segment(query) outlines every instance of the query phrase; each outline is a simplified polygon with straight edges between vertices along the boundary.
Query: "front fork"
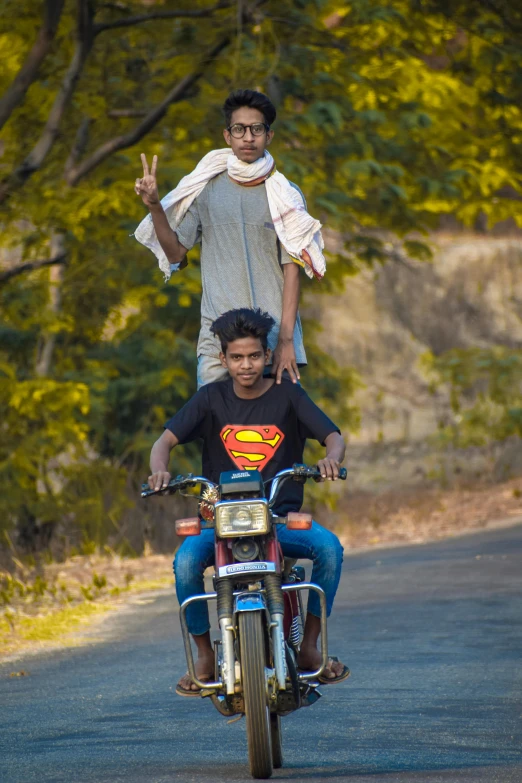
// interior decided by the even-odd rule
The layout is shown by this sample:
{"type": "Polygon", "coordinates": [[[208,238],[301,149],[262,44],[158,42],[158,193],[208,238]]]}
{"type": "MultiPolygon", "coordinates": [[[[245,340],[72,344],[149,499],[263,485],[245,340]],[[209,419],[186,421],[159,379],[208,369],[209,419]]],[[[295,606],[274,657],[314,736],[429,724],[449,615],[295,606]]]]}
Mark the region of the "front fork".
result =
{"type": "MultiPolygon", "coordinates": [[[[266,588],[257,592],[244,591],[233,591],[229,579],[218,580],[216,584],[216,592],[193,596],[185,600],[180,607],[180,620],[189,674],[194,683],[200,688],[207,691],[224,690],[227,695],[235,694],[236,673],[235,668],[236,658],[234,645],[237,613],[245,611],[269,611],[269,589],[274,596],[276,590],[283,591],[314,590],[319,596],[321,612],[321,664],[317,670],[299,674],[299,681],[313,680],[321,674],[327,665],[328,659],[326,598],[323,590],[313,583],[298,583],[268,587],[265,575],[266,588]],[[218,599],[218,611],[219,623],[222,636],[222,678],[216,671],[217,681],[200,681],[196,674],[190,638],[186,620],[186,609],[193,603],[218,599]]],[[[287,672],[282,610],[270,613],[270,628],[273,651],[275,676],[279,690],[285,690],[287,672]]],[[[281,604],[276,604],[276,610],[281,604]]]]}
{"type": "Polygon", "coordinates": [[[285,690],[288,673],[286,661],[284,629],[284,601],[281,582],[281,573],[274,573],[265,575],[265,591],[269,616],[270,616],[270,626],[273,654],[273,659],[275,675],[278,689],[285,690]]]}

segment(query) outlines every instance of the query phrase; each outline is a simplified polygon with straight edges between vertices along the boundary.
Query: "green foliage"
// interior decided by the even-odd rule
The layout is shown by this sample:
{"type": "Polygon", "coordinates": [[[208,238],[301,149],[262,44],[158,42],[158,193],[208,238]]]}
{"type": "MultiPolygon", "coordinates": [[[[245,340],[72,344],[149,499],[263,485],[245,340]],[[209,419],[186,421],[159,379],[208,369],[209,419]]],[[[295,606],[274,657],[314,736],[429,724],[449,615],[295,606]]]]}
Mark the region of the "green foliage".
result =
{"type": "Polygon", "coordinates": [[[81,461],[86,455],[87,426],[85,417],[89,409],[89,393],[85,384],[44,379],[17,380],[14,369],[5,361],[2,366],[3,376],[0,380],[0,414],[2,421],[0,432],[0,492],[2,496],[3,515],[0,523],[5,528],[10,527],[22,503],[44,522],[49,521],[59,508],[60,484],[71,463],[81,461]]]}
{"type": "Polygon", "coordinates": [[[336,363],[334,359],[320,348],[320,339],[322,328],[318,323],[308,319],[306,323],[307,331],[307,341],[306,350],[313,358],[313,365],[302,370],[304,386],[317,405],[342,427],[352,431],[357,431],[360,421],[359,409],[353,403],[354,392],[361,387],[362,383],[357,372],[352,367],[343,367],[336,363]]]}
{"type": "Polygon", "coordinates": [[[423,365],[430,377],[433,389],[445,384],[449,390],[451,405],[454,415],[453,426],[441,429],[442,438],[463,446],[483,444],[513,436],[522,437],[522,351],[499,346],[492,348],[453,349],[438,357],[428,354],[423,357],[423,365]]]}
{"type": "MultiPolygon", "coordinates": [[[[309,338],[307,345],[308,360],[313,355],[313,371],[306,369],[302,371],[302,380],[305,387],[318,406],[340,427],[345,435],[358,429],[360,422],[360,412],[353,402],[354,392],[363,385],[357,372],[352,367],[342,367],[320,348],[321,326],[309,319],[307,323],[309,338]]],[[[320,505],[325,505],[331,509],[335,507],[337,499],[337,489],[327,482],[322,483],[307,482],[305,490],[305,501],[314,511],[320,505]]],[[[324,448],[316,442],[308,441],[303,458],[307,464],[314,464],[324,456],[324,448]]]]}
{"type": "MultiPolygon", "coordinates": [[[[75,547],[99,546],[116,531],[129,494],[146,475],[148,451],[165,421],[195,390],[195,346],[199,324],[200,284],[197,252],[191,253],[189,266],[165,287],[153,257],[130,236],[145,211],[133,191],[134,178],[140,175],[139,153],[158,154],[160,190],[169,191],[209,150],[222,145],[220,105],[230,88],[248,85],[267,91],[278,106],[272,149],[280,169],[306,192],[309,210],[330,227],[341,230],[345,246],[331,256],[323,290],[339,290],[345,277],[400,252],[422,260],[430,257],[423,235],[445,214],[453,214],[469,226],[483,213],[491,223],[512,216],[522,225],[522,201],[512,198],[520,188],[518,160],[522,136],[519,45],[520,10],[441,0],[356,0],[344,6],[330,0],[270,1],[258,4],[238,22],[237,5],[214,7],[206,0],[193,0],[187,17],[173,0],[145,5],[139,0],[113,5],[67,0],[55,39],[33,82],[4,125],[0,144],[1,264],[48,259],[54,236],[61,236],[67,259],[60,281],[51,283],[48,268],[15,277],[1,286],[0,484],[5,512],[0,520],[0,533],[33,519],[35,526],[64,524],[75,547]],[[52,127],[47,125],[72,63],[81,62],[72,92],[52,127]],[[182,79],[187,86],[151,121],[151,114],[182,79]],[[47,373],[36,372],[38,359],[52,341],[52,358],[47,373]],[[391,232],[402,239],[389,243],[375,230],[391,232]],[[73,60],[78,41],[83,41],[83,58],[73,60]],[[206,60],[203,54],[219,44],[222,49],[206,60]],[[77,26],[77,7],[83,8],[82,26],[77,26]]],[[[27,57],[41,23],[41,3],[6,1],[0,19],[0,92],[7,90],[27,57]]],[[[344,428],[355,426],[357,416],[350,401],[356,377],[307,343],[310,365],[305,382],[321,406],[344,428]]],[[[197,465],[196,448],[178,453],[176,466],[181,472],[197,465]]],[[[508,421],[518,422],[515,403],[508,421]]]]}

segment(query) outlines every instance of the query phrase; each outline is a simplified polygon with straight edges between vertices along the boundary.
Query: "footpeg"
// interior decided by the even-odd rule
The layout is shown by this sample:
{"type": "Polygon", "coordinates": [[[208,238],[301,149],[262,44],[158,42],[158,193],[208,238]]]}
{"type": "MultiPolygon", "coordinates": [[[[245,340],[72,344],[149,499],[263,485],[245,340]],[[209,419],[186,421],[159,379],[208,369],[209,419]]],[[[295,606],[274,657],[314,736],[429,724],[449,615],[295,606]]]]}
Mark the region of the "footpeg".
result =
{"type": "Polygon", "coordinates": [[[322,694],[317,685],[312,683],[313,684],[309,684],[307,690],[301,694],[301,706],[304,707],[310,706],[316,702],[321,698],[322,694]]]}

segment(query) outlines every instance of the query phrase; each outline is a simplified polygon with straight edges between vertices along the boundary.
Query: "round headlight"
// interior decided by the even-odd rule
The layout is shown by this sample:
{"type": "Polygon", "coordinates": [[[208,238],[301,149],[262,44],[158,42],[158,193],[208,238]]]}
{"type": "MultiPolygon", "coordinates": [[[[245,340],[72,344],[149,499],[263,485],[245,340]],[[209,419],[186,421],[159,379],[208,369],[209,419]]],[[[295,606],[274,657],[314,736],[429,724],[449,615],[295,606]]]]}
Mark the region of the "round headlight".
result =
{"type": "Polygon", "coordinates": [[[249,528],[252,522],[252,516],[248,508],[239,508],[234,513],[232,521],[235,527],[242,528],[249,528]]]}

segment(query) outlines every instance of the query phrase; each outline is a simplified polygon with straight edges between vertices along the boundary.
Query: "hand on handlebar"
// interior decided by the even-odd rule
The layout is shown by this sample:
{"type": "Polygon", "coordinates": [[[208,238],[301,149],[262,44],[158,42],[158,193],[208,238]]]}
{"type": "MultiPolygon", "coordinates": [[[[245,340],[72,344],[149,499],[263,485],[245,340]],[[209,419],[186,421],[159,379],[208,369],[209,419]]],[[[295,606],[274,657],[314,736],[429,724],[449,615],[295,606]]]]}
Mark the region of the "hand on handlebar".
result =
{"type": "Polygon", "coordinates": [[[334,481],[339,478],[340,464],[338,461],[329,458],[325,458],[317,462],[317,467],[321,474],[321,481],[330,480],[334,481]]]}
{"type": "Polygon", "coordinates": [[[167,487],[171,479],[171,474],[167,471],[158,471],[149,476],[147,481],[150,488],[155,491],[158,491],[167,487]]]}

